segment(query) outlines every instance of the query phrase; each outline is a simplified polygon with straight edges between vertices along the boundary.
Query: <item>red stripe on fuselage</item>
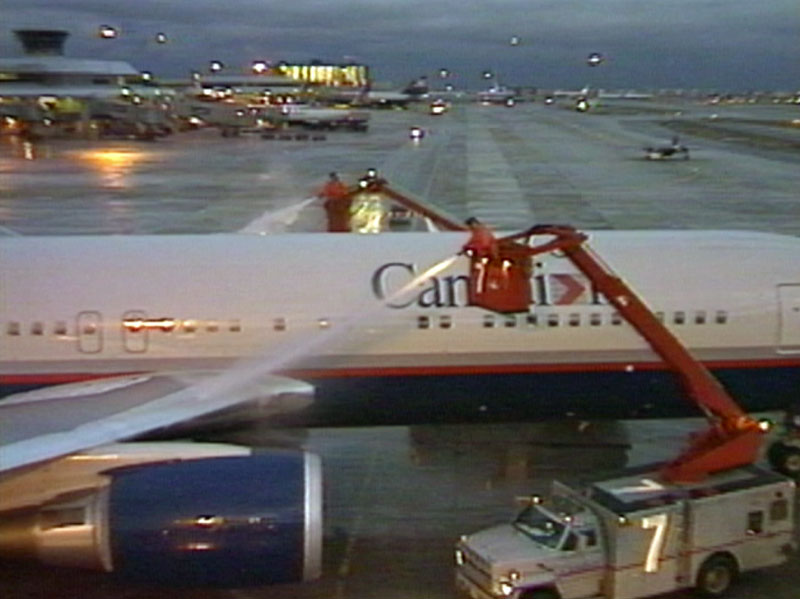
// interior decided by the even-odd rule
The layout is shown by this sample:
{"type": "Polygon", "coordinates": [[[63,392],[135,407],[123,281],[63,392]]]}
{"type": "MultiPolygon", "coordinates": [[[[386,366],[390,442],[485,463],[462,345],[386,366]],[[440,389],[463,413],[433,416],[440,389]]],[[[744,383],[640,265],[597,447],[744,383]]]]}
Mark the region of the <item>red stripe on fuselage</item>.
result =
{"type": "MultiPolygon", "coordinates": [[[[285,371],[280,374],[291,377],[316,379],[337,378],[363,378],[393,376],[399,377],[498,374],[573,373],[588,372],[661,371],[668,369],[662,362],[608,362],[602,363],[519,364],[379,367],[358,367],[334,369],[301,369],[285,371]]],[[[146,374],[149,372],[127,372],[125,373],[56,373],[12,374],[0,375],[0,386],[11,385],[52,385],[74,383],[113,377],[146,374]]],[[[703,362],[705,366],[711,369],[747,369],[800,367],[800,357],[782,359],[714,361],[703,362]]]]}

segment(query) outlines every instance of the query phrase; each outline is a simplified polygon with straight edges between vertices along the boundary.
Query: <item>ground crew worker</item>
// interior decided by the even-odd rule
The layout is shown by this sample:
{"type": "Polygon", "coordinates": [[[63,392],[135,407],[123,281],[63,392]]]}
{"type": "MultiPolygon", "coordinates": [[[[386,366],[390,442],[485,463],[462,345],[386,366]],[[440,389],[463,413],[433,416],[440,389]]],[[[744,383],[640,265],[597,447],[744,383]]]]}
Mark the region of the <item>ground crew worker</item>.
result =
{"type": "Polygon", "coordinates": [[[498,256],[498,246],[496,238],[490,228],[474,217],[469,217],[465,223],[471,232],[471,237],[463,247],[464,251],[473,253],[479,257],[488,257],[495,260],[498,256]]]}
{"type": "Polygon", "coordinates": [[[350,216],[351,200],[348,187],[340,180],[336,172],[329,173],[329,179],[323,187],[318,195],[324,200],[323,206],[327,214],[328,226],[328,232],[350,232],[350,216]]]}

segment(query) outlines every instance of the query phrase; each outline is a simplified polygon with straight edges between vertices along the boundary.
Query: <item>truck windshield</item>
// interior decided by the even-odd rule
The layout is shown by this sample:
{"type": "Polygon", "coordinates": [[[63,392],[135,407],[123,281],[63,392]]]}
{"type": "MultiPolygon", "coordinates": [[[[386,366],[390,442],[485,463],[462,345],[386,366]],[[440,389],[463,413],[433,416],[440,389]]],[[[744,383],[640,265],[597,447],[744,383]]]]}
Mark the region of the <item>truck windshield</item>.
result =
{"type": "Polygon", "coordinates": [[[541,510],[536,506],[529,506],[519,514],[514,522],[515,527],[538,543],[553,548],[558,548],[566,526],[541,510]]]}

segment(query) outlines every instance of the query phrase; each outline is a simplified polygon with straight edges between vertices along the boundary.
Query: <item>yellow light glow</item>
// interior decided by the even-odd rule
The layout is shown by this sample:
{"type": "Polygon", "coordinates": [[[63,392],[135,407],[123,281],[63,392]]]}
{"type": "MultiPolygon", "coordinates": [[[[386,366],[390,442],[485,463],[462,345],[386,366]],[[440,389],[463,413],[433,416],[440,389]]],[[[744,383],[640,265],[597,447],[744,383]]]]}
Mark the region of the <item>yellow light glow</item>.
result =
{"type": "Polygon", "coordinates": [[[98,149],[79,152],[77,155],[80,160],[87,164],[100,175],[106,187],[123,188],[129,187],[128,177],[132,174],[134,166],[151,155],[146,152],[130,149],[98,149]]]}

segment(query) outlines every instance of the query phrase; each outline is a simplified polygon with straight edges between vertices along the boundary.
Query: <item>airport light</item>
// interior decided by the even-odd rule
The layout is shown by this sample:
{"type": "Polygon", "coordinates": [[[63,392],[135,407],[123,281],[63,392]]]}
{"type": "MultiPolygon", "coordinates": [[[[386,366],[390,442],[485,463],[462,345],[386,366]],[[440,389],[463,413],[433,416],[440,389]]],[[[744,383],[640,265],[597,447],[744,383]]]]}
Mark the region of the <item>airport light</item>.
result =
{"type": "Polygon", "coordinates": [[[520,37],[516,35],[515,35],[511,37],[509,42],[511,46],[518,46],[520,43],[520,37]]]}
{"type": "Polygon", "coordinates": [[[493,75],[492,71],[488,70],[485,70],[482,75],[484,79],[490,79],[494,76],[493,75]]]}
{"type": "Polygon", "coordinates": [[[158,44],[162,44],[167,43],[168,39],[165,33],[161,32],[160,32],[155,35],[155,40],[158,44]]]}
{"type": "Polygon", "coordinates": [[[266,61],[258,60],[253,62],[251,67],[253,72],[256,74],[264,74],[268,69],[268,65],[266,61]]]}
{"type": "Polygon", "coordinates": [[[446,68],[442,68],[439,70],[439,74],[440,78],[444,79],[450,76],[450,71],[446,68]]]}
{"type": "Polygon", "coordinates": [[[224,68],[224,65],[221,61],[217,60],[212,60],[209,64],[209,70],[214,73],[216,73],[220,71],[224,68]]]}
{"type": "Polygon", "coordinates": [[[148,71],[142,71],[141,73],[141,77],[143,81],[148,82],[152,81],[152,73],[148,71]]]}
{"type": "Polygon", "coordinates": [[[101,25],[98,29],[98,36],[103,39],[115,39],[118,35],[117,29],[111,26],[107,25],[101,25]]]}

